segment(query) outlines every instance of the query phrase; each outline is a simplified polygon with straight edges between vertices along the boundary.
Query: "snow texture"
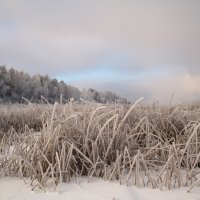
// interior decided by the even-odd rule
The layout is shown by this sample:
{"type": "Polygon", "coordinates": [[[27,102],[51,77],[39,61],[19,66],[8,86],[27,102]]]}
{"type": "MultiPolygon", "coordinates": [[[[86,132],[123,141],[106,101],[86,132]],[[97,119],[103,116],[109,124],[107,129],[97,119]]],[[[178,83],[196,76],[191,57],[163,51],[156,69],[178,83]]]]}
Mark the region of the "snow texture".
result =
{"type": "Polygon", "coordinates": [[[32,191],[29,183],[25,185],[22,179],[16,178],[7,177],[0,180],[0,199],[3,200],[65,200],[148,200],[169,200],[200,200],[200,190],[197,186],[191,193],[187,193],[187,188],[175,189],[171,190],[161,191],[158,189],[142,188],[138,188],[134,186],[130,186],[120,185],[119,183],[113,182],[110,183],[100,179],[94,179],[88,183],[88,178],[81,178],[78,184],[75,180],[69,183],[64,183],[58,186],[56,192],[52,192],[50,188],[47,192],[39,191],[32,191]]]}

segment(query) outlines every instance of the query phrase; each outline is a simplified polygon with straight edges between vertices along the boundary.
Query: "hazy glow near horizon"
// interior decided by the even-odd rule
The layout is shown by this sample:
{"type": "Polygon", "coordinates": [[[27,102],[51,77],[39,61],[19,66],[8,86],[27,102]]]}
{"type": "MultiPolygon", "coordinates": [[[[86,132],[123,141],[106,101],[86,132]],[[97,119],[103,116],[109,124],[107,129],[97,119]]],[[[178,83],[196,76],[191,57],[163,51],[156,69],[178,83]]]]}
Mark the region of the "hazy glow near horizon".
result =
{"type": "Polygon", "coordinates": [[[130,99],[135,99],[141,96],[145,97],[146,101],[151,101],[156,98],[161,99],[165,98],[169,93],[174,93],[175,101],[180,102],[191,101],[200,99],[200,14],[200,1],[196,0],[170,0],[166,1],[154,0],[151,1],[147,0],[103,0],[99,1],[93,0],[62,0],[58,1],[48,0],[41,1],[37,0],[32,1],[22,0],[17,1],[13,0],[0,0],[0,65],[4,65],[18,69],[33,74],[49,74],[51,77],[61,79],[72,85],[82,88],[94,88],[100,90],[110,90],[130,99]]]}

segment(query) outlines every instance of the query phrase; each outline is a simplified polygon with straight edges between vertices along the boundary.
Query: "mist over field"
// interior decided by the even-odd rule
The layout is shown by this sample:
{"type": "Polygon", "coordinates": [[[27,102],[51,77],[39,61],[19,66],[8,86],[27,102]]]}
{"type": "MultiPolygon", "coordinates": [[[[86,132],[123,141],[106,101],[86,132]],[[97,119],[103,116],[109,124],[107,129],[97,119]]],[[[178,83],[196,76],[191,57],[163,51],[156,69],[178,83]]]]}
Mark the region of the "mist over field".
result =
{"type": "Polygon", "coordinates": [[[52,78],[56,78],[81,89],[91,87],[97,90],[102,91],[109,90],[131,100],[135,100],[141,96],[144,96],[146,102],[152,102],[153,100],[168,101],[173,92],[174,96],[174,102],[178,103],[195,101],[199,101],[200,95],[200,25],[200,1],[196,0],[175,0],[162,1],[154,0],[150,1],[146,0],[139,1],[135,0],[130,1],[110,0],[95,1],[89,0],[83,1],[79,0],[41,1],[37,0],[33,1],[19,0],[20,1],[8,0],[0,0],[0,64],[20,70],[34,75],[38,73],[43,75],[48,74],[52,78]]]}

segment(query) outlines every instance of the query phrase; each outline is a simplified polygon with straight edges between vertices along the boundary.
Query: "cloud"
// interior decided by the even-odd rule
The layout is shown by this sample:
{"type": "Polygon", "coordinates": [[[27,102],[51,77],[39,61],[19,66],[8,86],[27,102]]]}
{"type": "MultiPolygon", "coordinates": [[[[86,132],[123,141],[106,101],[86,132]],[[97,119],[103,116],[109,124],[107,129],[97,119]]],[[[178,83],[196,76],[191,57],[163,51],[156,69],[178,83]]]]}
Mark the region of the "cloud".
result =
{"type": "Polygon", "coordinates": [[[152,99],[155,95],[162,91],[166,93],[173,91],[177,92],[177,99],[188,99],[190,95],[194,99],[198,99],[199,95],[195,95],[196,88],[200,89],[199,83],[200,65],[200,11],[200,1],[196,0],[172,0],[164,1],[154,0],[150,1],[146,0],[127,0],[123,1],[117,0],[108,0],[96,1],[88,0],[84,1],[76,0],[61,0],[57,2],[50,0],[39,1],[39,0],[32,1],[22,0],[18,1],[10,0],[1,0],[0,5],[0,63],[34,74],[36,73],[49,74],[53,77],[62,77],[66,79],[70,76],[74,77],[79,75],[79,82],[83,82],[83,84],[91,83],[93,87],[104,89],[108,88],[121,94],[127,93],[130,98],[144,94],[148,99],[152,99]],[[113,72],[115,79],[105,75],[102,80],[102,73],[96,76],[95,82],[90,75],[95,71],[101,71],[102,68],[113,72]],[[124,77],[120,79],[119,74],[124,77]],[[185,85],[183,89],[181,85],[185,85]],[[130,91],[134,90],[134,94],[130,91]]]}
{"type": "Polygon", "coordinates": [[[152,75],[153,76],[148,76],[144,75],[138,78],[128,79],[123,79],[113,80],[109,81],[109,79],[105,80],[107,81],[95,80],[74,81],[73,84],[80,88],[88,88],[95,85],[98,90],[102,91],[113,90],[130,100],[136,100],[141,97],[144,97],[144,102],[152,102],[157,100],[161,103],[169,103],[171,97],[173,94],[173,103],[184,103],[189,102],[200,99],[199,87],[200,83],[200,75],[195,77],[195,78],[188,74],[189,73],[185,73],[179,74],[175,73],[170,76],[164,75],[164,74],[156,76],[152,75]]]}

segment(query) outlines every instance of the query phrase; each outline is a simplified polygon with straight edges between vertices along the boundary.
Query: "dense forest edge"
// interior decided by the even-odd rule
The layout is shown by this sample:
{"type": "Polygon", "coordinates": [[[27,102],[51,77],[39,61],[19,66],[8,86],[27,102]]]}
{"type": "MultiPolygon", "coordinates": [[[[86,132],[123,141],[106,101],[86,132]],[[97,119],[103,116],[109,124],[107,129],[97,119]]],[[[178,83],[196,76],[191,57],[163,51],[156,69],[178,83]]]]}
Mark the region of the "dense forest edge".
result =
{"type": "Polygon", "coordinates": [[[32,76],[22,71],[18,71],[13,68],[7,69],[6,66],[0,66],[0,103],[24,103],[28,101],[35,103],[40,103],[45,100],[51,103],[58,102],[62,99],[62,103],[67,103],[71,99],[81,102],[82,101],[91,101],[99,103],[127,103],[127,99],[121,97],[112,92],[108,91],[104,92],[100,92],[92,88],[80,90],[77,88],[67,84],[63,81],[59,81],[55,78],[51,78],[47,75],[44,76],[39,74],[32,76]]]}

